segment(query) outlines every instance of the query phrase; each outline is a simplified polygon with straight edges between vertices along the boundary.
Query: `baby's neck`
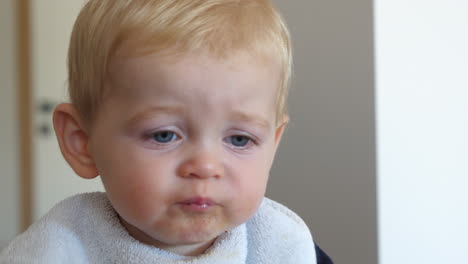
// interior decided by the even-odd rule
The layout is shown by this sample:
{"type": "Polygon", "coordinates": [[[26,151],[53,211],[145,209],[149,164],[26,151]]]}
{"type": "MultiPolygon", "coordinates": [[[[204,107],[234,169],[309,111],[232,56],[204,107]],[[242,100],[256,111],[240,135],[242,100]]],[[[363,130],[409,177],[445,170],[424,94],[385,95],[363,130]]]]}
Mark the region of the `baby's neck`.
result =
{"type": "Polygon", "coordinates": [[[164,247],[158,247],[178,255],[189,256],[197,256],[203,254],[207,249],[211,247],[211,246],[214,242],[214,240],[212,241],[206,242],[198,244],[190,245],[181,245],[173,246],[169,245],[163,248],[164,247]]]}

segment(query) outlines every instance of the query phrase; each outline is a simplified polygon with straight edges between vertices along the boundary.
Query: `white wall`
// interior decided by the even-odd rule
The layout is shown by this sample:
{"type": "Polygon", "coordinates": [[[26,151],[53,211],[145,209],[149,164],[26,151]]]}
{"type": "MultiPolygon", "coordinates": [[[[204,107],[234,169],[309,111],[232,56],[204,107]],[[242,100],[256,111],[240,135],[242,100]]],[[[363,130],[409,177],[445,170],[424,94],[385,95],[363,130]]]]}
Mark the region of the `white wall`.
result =
{"type": "Polygon", "coordinates": [[[19,227],[18,192],[19,188],[18,184],[17,157],[16,141],[17,143],[16,96],[15,52],[14,0],[4,0],[0,2],[0,167],[1,171],[0,176],[0,248],[8,241],[15,236],[19,227]]]}
{"type": "Polygon", "coordinates": [[[411,263],[437,264],[442,263],[468,263],[468,53],[468,2],[460,0],[414,0],[410,1],[400,0],[387,1],[377,0],[375,8],[376,41],[378,153],[379,246],[380,264],[411,263]]]}

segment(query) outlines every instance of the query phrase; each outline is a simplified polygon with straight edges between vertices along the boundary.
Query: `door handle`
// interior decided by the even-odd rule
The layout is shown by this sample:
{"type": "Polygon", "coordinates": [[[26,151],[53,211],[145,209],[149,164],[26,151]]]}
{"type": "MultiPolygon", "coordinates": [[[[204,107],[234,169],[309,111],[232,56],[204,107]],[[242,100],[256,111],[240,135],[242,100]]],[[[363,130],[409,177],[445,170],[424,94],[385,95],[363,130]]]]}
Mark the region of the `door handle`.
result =
{"type": "Polygon", "coordinates": [[[49,137],[52,133],[52,120],[51,116],[55,107],[57,103],[51,100],[50,100],[45,99],[40,101],[37,107],[38,114],[37,118],[38,122],[37,128],[37,132],[41,137],[45,137],[45,138],[49,137]]]}

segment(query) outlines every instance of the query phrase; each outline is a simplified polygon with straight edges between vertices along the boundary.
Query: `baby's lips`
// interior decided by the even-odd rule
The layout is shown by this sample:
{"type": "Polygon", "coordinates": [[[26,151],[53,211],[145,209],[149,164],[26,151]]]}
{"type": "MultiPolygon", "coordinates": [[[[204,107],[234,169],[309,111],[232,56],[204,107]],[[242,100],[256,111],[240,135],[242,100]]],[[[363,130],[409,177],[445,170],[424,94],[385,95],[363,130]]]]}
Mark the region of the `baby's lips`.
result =
{"type": "Polygon", "coordinates": [[[187,205],[192,205],[190,204],[199,205],[204,205],[211,206],[216,204],[213,200],[213,199],[205,197],[193,197],[184,200],[180,202],[179,203],[187,205]]]}

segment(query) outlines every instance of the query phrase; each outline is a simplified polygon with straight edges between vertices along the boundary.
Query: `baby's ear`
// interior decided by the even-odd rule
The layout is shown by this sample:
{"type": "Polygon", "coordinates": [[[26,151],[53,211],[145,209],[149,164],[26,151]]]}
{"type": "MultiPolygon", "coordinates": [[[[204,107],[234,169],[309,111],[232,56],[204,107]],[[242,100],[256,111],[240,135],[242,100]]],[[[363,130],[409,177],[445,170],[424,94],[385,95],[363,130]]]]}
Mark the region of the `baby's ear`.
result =
{"type": "Polygon", "coordinates": [[[89,137],[82,122],[78,113],[73,105],[68,103],[57,105],[53,115],[53,120],[54,128],[61,151],[61,152],[65,159],[74,171],[81,177],[87,179],[91,179],[98,176],[98,171],[95,165],[95,163],[89,151],[88,145],[89,141],[89,137]]]}
{"type": "Polygon", "coordinates": [[[280,142],[285,129],[289,121],[289,116],[285,115],[281,120],[277,126],[275,132],[275,152],[280,142]]]}

